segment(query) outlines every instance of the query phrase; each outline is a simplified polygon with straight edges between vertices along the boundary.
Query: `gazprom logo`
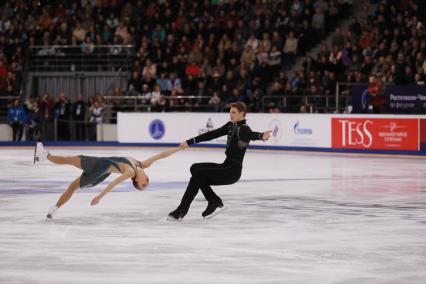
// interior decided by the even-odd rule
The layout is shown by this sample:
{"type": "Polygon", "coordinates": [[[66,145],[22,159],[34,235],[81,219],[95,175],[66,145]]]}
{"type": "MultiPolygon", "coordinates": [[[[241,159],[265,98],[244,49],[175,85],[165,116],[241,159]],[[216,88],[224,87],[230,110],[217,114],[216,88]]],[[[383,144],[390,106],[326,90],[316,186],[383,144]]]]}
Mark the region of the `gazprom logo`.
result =
{"type": "Polygon", "coordinates": [[[295,134],[304,135],[312,135],[312,129],[308,128],[301,128],[300,125],[299,121],[298,121],[294,124],[293,129],[295,134]]]}
{"type": "Polygon", "coordinates": [[[149,126],[149,132],[152,138],[156,139],[154,140],[158,140],[160,139],[164,136],[165,132],[165,127],[164,123],[160,120],[158,119],[156,119],[152,121],[149,126]]]}

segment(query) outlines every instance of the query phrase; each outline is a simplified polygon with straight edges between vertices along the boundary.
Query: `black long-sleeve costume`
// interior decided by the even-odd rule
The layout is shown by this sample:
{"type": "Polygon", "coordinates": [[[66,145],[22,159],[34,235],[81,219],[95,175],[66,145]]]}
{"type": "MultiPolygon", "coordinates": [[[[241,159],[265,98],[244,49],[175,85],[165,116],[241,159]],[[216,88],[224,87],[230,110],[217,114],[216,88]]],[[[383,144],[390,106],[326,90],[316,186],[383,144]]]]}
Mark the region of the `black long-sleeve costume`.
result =
{"type": "Polygon", "coordinates": [[[226,185],[235,183],[240,179],[242,168],[243,159],[249,142],[255,140],[262,140],[263,134],[258,132],[252,132],[250,128],[246,125],[246,119],[235,124],[229,122],[217,129],[205,133],[186,141],[188,145],[211,140],[222,136],[227,135],[226,153],[226,159],[222,164],[212,163],[197,163],[192,165],[190,170],[192,175],[179,207],[184,211],[188,211],[191,203],[200,189],[208,202],[215,202],[220,199],[212,190],[211,185],[226,185]],[[239,140],[244,143],[238,143],[239,140]]]}

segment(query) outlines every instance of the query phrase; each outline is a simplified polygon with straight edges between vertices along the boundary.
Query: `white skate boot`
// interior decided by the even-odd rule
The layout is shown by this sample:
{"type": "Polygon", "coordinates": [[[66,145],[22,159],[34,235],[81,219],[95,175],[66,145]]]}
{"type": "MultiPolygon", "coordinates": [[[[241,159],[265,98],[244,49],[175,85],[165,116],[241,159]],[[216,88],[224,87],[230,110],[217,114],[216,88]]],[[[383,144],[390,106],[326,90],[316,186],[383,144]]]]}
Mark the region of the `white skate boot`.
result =
{"type": "Polygon", "coordinates": [[[54,216],[59,208],[60,207],[58,207],[55,205],[51,207],[48,211],[47,216],[46,215],[47,220],[52,220],[54,216]]]}
{"type": "Polygon", "coordinates": [[[36,161],[39,162],[44,161],[46,160],[49,153],[46,149],[45,151],[43,145],[41,142],[37,142],[35,147],[34,154],[34,164],[36,161]]]}

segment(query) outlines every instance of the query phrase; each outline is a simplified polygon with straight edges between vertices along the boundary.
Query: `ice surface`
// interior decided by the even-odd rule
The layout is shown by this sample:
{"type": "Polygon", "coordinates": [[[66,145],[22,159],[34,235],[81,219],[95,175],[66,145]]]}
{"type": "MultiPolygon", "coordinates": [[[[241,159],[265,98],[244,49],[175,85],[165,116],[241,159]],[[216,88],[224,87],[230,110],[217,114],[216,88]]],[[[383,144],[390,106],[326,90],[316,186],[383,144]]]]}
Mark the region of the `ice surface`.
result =
{"type": "MultiPolygon", "coordinates": [[[[190,175],[189,168],[195,162],[221,162],[224,158],[223,150],[194,149],[179,153],[154,165],[147,170],[151,181],[149,189],[143,192],[134,191],[130,182],[121,185],[93,208],[89,202],[107,183],[101,184],[94,189],[78,191],[69,202],[59,210],[53,223],[45,223],[45,213],[80,171],[70,166],[56,166],[48,162],[34,166],[32,162],[33,149],[0,149],[0,283],[426,283],[426,197],[425,182],[426,164],[424,159],[370,156],[254,151],[247,152],[241,181],[233,185],[213,187],[229,209],[210,220],[202,220],[201,213],[207,204],[200,193],[183,222],[167,222],[164,217],[178,205],[190,175]]],[[[52,152],[59,155],[132,156],[142,159],[160,151],[156,149],[138,148],[82,149],[52,148],[52,152]]]]}

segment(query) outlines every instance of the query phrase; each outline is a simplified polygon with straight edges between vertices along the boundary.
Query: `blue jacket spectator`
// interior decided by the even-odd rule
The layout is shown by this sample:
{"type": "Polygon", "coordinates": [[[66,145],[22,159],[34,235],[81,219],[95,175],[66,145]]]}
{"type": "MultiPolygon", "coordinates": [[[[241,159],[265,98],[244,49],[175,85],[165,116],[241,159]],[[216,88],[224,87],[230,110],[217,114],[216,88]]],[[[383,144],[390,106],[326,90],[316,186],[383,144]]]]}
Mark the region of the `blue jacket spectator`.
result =
{"type": "Polygon", "coordinates": [[[8,111],[8,122],[11,127],[12,127],[13,134],[13,141],[21,141],[23,133],[23,127],[26,120],[26,114],[23,107],[20,104],[20,100],[16,99],[8,111]]]}

